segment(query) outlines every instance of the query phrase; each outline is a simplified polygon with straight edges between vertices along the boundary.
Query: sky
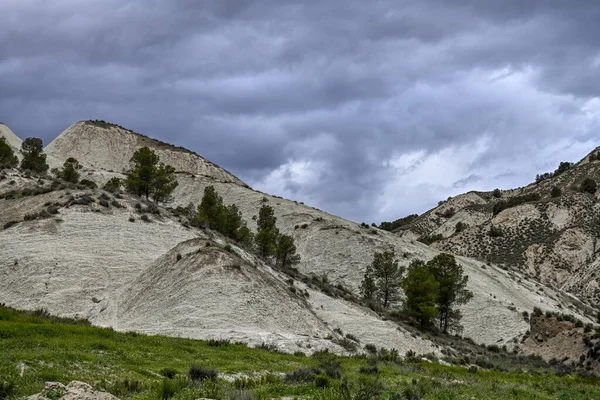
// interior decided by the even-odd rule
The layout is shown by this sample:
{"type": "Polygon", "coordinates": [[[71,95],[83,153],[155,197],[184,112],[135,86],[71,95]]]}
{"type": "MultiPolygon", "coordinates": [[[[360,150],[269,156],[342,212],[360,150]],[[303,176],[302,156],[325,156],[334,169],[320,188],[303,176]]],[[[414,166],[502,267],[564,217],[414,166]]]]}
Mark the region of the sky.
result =
{"type": "Polygon", "coordinates": [[[358,222],[390,221],[409,214],[425,212],[440,200],[471,190],[520,187],[533,181],[535,174],[554,170],[560,161],[577,161],[600,144],[600,1],[470,0],[436,1],[324,0],[319,1],[243,0],[0,0],[0,119],[21,137],[37,136],[47,143],[76,121],[99,118],[167,142],[187,147],[232,172],[254,188],[299,201],[358,222]]]}

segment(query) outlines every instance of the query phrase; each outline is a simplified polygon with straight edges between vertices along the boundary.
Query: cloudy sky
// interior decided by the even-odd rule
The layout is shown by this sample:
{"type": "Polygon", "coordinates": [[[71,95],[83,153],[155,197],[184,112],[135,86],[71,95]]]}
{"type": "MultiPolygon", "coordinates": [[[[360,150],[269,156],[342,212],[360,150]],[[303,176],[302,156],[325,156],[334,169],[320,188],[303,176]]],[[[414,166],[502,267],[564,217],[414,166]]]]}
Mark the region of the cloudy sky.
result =
{"type": "Polygon", "coordinates": [[[600,143],[600,1],[531,0],[479,1],[324,0],[320,1],[243,0],[0,0],[0,119],[21,137],[38,136],[49,142],[73,122],[84,119],[103,119],[165,141],[190,148],[236,174],[256,189],[295,199],[359,222],[378,222],[422,212],[451,195],[475,189],[509,188],[529,184],[537,173],[553,170],[561,160],[578,160],[600,143]]]}

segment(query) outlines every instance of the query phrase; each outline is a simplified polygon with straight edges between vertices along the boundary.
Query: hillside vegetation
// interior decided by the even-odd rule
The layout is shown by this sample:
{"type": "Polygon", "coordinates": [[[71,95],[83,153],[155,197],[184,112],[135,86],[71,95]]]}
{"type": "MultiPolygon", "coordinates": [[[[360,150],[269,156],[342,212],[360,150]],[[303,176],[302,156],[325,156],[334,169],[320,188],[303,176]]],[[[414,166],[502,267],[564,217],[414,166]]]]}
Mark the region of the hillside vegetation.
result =
{"type": "Polygon", "coordinates": [[[600,205],[596,185],[600,180],[600,163],[595,150],[577,164],[562,162],[555,172],[538,175],[535,182],[525,187],[504,191],[497,189],[491,192],[471,192],[451,198],[396,231],[400,236],[417,239],[441,250],[495,264],[509,270],[521,272],[529,277],[570,293],[595,308],[600,300],[600,288],[597,271],[600,265],[597,243],[600,233],[600,205]]]}

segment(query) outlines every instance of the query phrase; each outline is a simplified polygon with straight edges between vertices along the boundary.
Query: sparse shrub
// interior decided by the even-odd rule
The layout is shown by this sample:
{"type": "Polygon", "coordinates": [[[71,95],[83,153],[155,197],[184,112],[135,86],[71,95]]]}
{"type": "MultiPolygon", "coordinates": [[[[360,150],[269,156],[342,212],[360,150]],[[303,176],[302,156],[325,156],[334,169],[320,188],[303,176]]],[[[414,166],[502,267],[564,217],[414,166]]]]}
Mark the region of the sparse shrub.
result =
{"type": "Polygon", "coordinates": [[[182,257],[181,253],[178,253],[176,257],[176,260],[179,261],[183,258],[182,257]]]}
{"type": "Polygon", "coordinates": [[[124,379],[118,379],[111,385],[107,388],[110,393],[116,396],[121,397],[129,396],[133,394],[141,392],[147,388],[138,380],[130,378],[126,378],[124,379]]]}
{"type": "Polygon", "coordinates": [[[343,338],[341,339],[336,339],[332,340],[332,341],[351,353],[356,351],[357,349],[357,343],[347,338],[343,338]]]}
{"type": "Polygon", "coordinates": [[[347,333],[346,336],[346,338],[353,341],[357,343],[361,342],[360,341],[357,337],[349,333],[347,333]]]}
{"type": "Polygon", "coordinates": [[[284,380],[285,382],[296,383],[304,383],[313,382],[317,375],[321,374],[321,370],[315,367],[306,367],[308,368],[303,368],[290,372],[286,373],[284,380]]]}
{"type": "Polygon", "coordinates": [[[597,190],[597,185],[594,179],[590,178],[586,178],[581,184],[580,187],[580,191],[592,194],[595,194],[597,190]]]}
{"type": "Polygon", "coordinates": [[[316,387],[321,389],[326,388],[330,386],[330,379],[327,375],[323,374],[322,374],[315,377],[314,383],[316,387]]]}
{"type": "Polygon", "coordinates": [[[172,379],[179,373],[176,369],[167,367],[168,368],[164,368],[159,371],[160,375],[167,378],[172,379]]]}
{"type": "Polygon", "coordinates": [[[116,177],[114,177],[107,181],[103,187],[103,189],[109,192],[114,193],[119,192],[123,184],[122,180],[116,177]]]}
{"type": "Polygon", "coordinates": [[[109,207],[109,203],[105,200],[101,199],[103,200],[101,200],[97,203],[103,207],[107,208],[109,207]]]}
{"type": "Polygon", "coordinates": [[[129,222],[135,222],[135,218],[133,217],[129,217],[129,222]]]}
{"type": "Polygon", "coordinates": [[[492,191],[492,196],[495,198],[501,198],[502,194],[499,188],[497,188],[492,191]]]}
{"type": "Polygon", "coordinates": [[[4,230],[8,229],[18,223],[20,221],[10,221],[6,223],[5,223],[3,227],[4,230]]]}
{"type": "Polygon", "coordinates": [[[7,399],[13,396],[16,392],[16,386],[14,382],[15,381],[10,380],[8,381],[0,380],[0,400],[1,400],[7,399]]]}
{"type": "Polygon", "coordinates": [[[82,179],[79,181],[79,185],[80,184],[87,187],[91,189],[95,189],[98,187],[96,183],[88,179],[82,179]]]}
{"type": "Polygon", "coordinates": [[[148,215],[144,214],[139,218],[143,221],[146,222],[150,222],[150,217],[149,219],[148,215]]]}
{"type": "Polygon", "coordinates": [[[371,354],[376,354],[377,352],[377,347],[373,344],[369,344],[371,343],[367,344],[364,347],[367,352],[371,354]]]}
{"type": "Polygon", "coordinates": [[[307,229],[308,228],[308,224],[304,223],[306,224],[302,224],[301,227],[303,229],[307,229]]]}
{"type": "Polygon", "coordinates": [[[490,237],[494,238],[498,237],[502,237],[504,235],[502,229],[499,227],[498,227],[491,225],[488,233],[490,237]]]}
{"type": "Polygon", "coordinates": [[[555,186],[551,189],[551,193],[550,193],[552,198],[556,198],[561,196],[562,192],[562,191],[559,187],[555,186]]]}
{"type": "Polygon", "coordinates": [[[450,218],[455,215],[455,209],[452,207],[449,208],[445,210],[441,213],[441,217],[446,218],[446,219],[450,218]]]}
{"type": "Polygon", "coordinates": [[[465,230],[465,229],[469,226],[461,221],[458,221],[455,227],[455,233],[459,233],[465,230]]]}
{"type": "Polygon", "coordinates": [[[216,370],[212,369],[204,368],[197,366],[192,366],[189,370],[189,376],[192,381],[202,381],[209,380],[216,381],[218,374],[216,370]]]}
{"type": "Polygon", "coordinates": [[[478,369],[478,367],[474,365],[473,365],[469,367],[468,371],[471,373],[477,373],[478,369]]]}
{"type": "Polygon", "coordinates": [[[226,347],[230,345],[231,343],[232,342],[228,339],[210,339],[209,341],[208,339],[207,345],[210,347],[226,347]]]}

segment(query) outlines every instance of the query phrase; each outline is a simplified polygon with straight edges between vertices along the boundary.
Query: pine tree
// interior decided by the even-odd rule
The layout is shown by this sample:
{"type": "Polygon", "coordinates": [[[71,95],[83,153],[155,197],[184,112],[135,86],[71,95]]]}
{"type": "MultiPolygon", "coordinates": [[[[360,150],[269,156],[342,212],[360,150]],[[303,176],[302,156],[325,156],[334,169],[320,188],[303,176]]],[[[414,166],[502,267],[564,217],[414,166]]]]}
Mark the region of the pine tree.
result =
{"type": "Polygon", "coordinates": [[[442,332],[447,333],[449,327],[457,326],[461,316],[456,307],[466,303],[473,297],[473,293],[466,289],[468,280],[468,276],[463,274],[463,269],[461,265],[457,263],[453,255],[443,253],[438,255],[428,262],[427,265],[431,273],[439,285],[439,289],[436,294],[435,302],[439,315],[439,328],[442,332]]]}
{"type": "Polygon", "coordinates": [[[225,224],[226,214],[226,209],[221,198],[214,187],[211,185],[205,188],[203,197],[198,209],[197,215],[199,222],[206,224],[211,229],[222,232],[225,224]]]}
{"type": "Polygon", "coordinates": [[[376,301],[377,286],[374,279],[372,266],[368,265],[365,272],[361,285],[360,290],[362,298],[369,303],[376,301]]]}
{"type": "Polygon", "coordinates": [[[393,302],[397,300],[399,296],[401,280],[404,268],[399,266],[393,251],[387,251],[382,253],[376,252],[371,265],[373,275],[377,288],[377,297],[379,301],[384,308],[388,308],[391,304],[393,302]]]}
{"type": "Polygon", "coordinates": [[[46,154],[43,153],[43,141],[39,138],[31,137],[24,140],[21,146],[21,151],[23,158],[21,161],[21,169],[28,170],[39,173],[44,173],[50,168],[46,162],[46,154]]]}
{"type": "Polygon", "coordinates": [[[431,323],[432,319],[439,315],[435,305],[436,295],[440,286],[431,272],[422,260],[414,260],[409,266],[407,274],[402,280],[402,286],[405,296],[403,307],[405,313],[418,321],[422,329],[428,327],[431,323]]]}
{"type": "Polygon", "coordinates": [[[0,136],[0,166],[14,167],[18,165],[18,159],[14,152],[4,137],[0,136]]]}
{"type": "Polygon", "coordinates": [[[131,159],[133,166],[129,173],[125,183],[128,190],[139,196],[143,195],[148,199],[153,190],[155,178],[159,161],[159,156],[148,147],[142,147],[135,152],[131,159]]]}
{"type": "Polygon", "coordinates": [[[156,170],[152,185],[152,194],[153,198],[156,203],[163,202],[170,200],[172,192],[178,185],[175,174],[175,168],[169,165],[165,165],[164,163],[160,163],[159,167],[156,170]]]}
{"type": "Polygon", "coordinates": [[[276,226],[277,219],[274,215],[274,210],[271,206],[263,205],[259,212],[259,216],[257,220],[257,233],[255,236],[255,241],[258,252],[260,256],[267,258],[274,255],[276,251],[276,242],[279,235],[279,231],[276,226]]]}
{"type": "Polygon", "coordinates": [[[83,168],[80,163],[74,157],[69,157],[64,163],[62,169],[58,170],[53,168],[52,172],[54,172],[57,177],[65,181],[73,183],[78,183],[80,175],[79,170],[83,168]]]}
{"type": "Polygon", "coordinates": [[[300,256],[296,253],[297,249],[295,245],[294,240],[291,236],[282,234],[277,238],[276,249],[276,266],[282,269],[288,268],[300,262],[300,256]]]}

